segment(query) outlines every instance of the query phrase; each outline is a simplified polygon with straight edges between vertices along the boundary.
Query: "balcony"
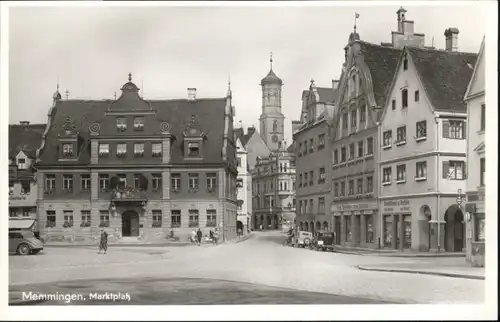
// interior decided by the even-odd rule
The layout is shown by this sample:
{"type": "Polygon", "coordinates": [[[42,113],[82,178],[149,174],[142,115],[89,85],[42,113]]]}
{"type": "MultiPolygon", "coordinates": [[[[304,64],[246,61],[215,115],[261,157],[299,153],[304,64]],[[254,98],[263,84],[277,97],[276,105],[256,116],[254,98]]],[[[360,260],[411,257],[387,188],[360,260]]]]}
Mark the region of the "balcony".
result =
{"type": "Polygon", "coordinates": [[[147,192],[145,191],[132,188],[118,188],[114,190],[113,189],[111,196],[111,200],[114,202],[138,202],[147,201],[147,192]]]}

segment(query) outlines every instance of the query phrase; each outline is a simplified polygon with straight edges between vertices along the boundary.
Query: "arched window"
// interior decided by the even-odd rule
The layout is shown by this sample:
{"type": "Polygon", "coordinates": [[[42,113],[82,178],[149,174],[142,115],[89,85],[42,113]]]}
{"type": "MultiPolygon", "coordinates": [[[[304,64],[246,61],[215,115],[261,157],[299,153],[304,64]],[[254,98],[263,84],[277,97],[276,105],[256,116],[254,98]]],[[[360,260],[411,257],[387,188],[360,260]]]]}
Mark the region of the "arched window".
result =
{"type": "Polygon", "coordinates": [[[273,123],[273,132],[277,132],[278,130],[278,124],[276,120],[274,120],[273,123]]]}

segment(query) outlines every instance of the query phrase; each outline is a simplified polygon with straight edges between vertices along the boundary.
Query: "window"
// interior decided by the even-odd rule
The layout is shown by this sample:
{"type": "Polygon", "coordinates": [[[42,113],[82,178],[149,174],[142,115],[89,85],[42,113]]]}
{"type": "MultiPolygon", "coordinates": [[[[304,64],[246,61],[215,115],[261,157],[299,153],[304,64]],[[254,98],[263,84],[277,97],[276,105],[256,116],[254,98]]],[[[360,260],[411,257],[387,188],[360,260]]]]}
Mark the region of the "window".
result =
{"type": "Polygon", "coordinates": [[[73,175],[65,174],[63,176],[63,191],[66,192],[72,192],[73,190],[73,175]]]}
{"type": "Polygon", "coordinates": [[[399,145],[405,144],[406,142],[406,126],[402,126],[397,128],[397,140],[396,144],[399,145]]]}
{"type": "Polygon", "coordinates": [[[419,90],[416,90],[414,93],[414,98],[415,102],[419,102],[419,90]]]}
{"type": "MultiPolygon", "coordinates": [[[[309,184],[310,186],[314,185],[314,171],[310,171],[309,173],[310,179],[309,184]]],[[[272,187],[271,188],[272,190],[272,187]]]]}
{"type": "Polygon", "coordinates": [[[374,142],[372,137],[368,138],[367,139],[367,155],[373,155],[373,142],[374,142]]]}
{"type": "Polygon", "coordinates": [[[343,115],[342,121],[343,125],[343,129],[348,129],[348,114],[346,111],[343,115]]]}
{"type": "Polygon", "coordinates": [[[152,213],[153,220],[152,227],[154,228],[158,228],[162,227],[162,211],[160,210],[153,210],[152,213]]]}
{"type": "Polygon", "coordinates": [[[192,190],[197,190],[199,187],[199,175],[195,173],[189,173],[189,189],[192,190]]]}
{"type": "Polygon", "coordinates": [[[144,143],[135,143],[134,146],[134,155],[137,156],[144,156],[144,143]]]}
{"type": "Polygon", "coordinates": [[[318,212],[320,213],[324,213],[325,211],[325,198],[323,197],[319,197],[318,200],[318,212]]]}
{"type": "Polygon", "coordinates": [[[480,242],[484,242],[485,240],[485,218],[481,215],[482,216],[475,215],[474,222],[475,220],[475,240],[480,242]]]}
{"type": "Polygon", "coordinates": [[[144,117],[135,117],[134,120],[134,130],[138,131],[142,131],[144,128],[144,117]]]}
{"type": "Polygon", "coordinates": [[[345,240],[346,242],[350,242],[352,241],[351,224],[351,216],[344,216],[345,220],[345,240]]]}
{"type": "Polygon", "coordinates": [[[109,175],[105,174],[101,174],[100,176],[99,174],[99,185],[100,191],[107,191],[109,188],[109,175]]]}
{"type": "Polygon", "coordinates": [[[304,187],[307,186],[308,182],[308,173],[306,173],[308,172],[304,173],[304,184],[303,182],[304,187]]]}
{"type": "Polygon", "coordinates": [[[304,146],[303,153],[305,155],[306,155],[308,151],[308,142],[307,140],[303,142],[303,148],[304,146]]]}
{"type": "Polygon", "coordinates": [[[392,106],[392,110],[395,110],[396,108],[396,100],[394,99],[393,98],[391,102],[392,106]]]}
{"type": "Polygon", "coordinates": [[[403,89],[402,92],[402,107],[404,108],[408,107],[408,91],[407,89],[403,89]]]}
{"type": "Polygon", "coordinates": [[[299,143],[298,148],[298,155],[299,157],[302,156],[302,143],[299,143]]]}
{"type": "Polygon", "coordinates": [[[318,150],[322,150],[325,146],[325,134],[320,134],[318,137],[318,150]]]}
{"type": "Polygon", "coordinates": [[[81,213],[81,222],[80,226],[83,227],[90,227],[91,223],[91,212],[87,210],[82,210],[81,213]]]}
{"type": "Polygon", "coordinates": [[[118,143],[117,146],[116,155],[120,157],[121,156],[126,156],[127,150],[127,144],[125,143],[118,143]]]}
{"type": "Polygon", "coordinates": [[[334,164],[338,164],[339,159],[338,158],[338,149],[335,149],[334,152],[334,156],[333,154],[334,158],[334,164]]]}
{"type": "Polygon", "coordinates": [[[455,139],[464,139],[465,137],[465,131],[464,133],[465,123],[462,121],[450,120],[447,120],[443,121],[443,136],[444,138],[455,139]]]}
{"type": "Polygon", "coordinates": [[[480,131],[484,131],[485,129],[485,104],[482,104],[481,107],[481,116],[480,131]]]}
{"type": "Polygon", "coordinates": [[[73,154],[73,144],[67,143],[69,144],[63,144],[63,156],[72,156],[73,154]]]}
{"type": "Polygon", "coordinates": [[[352,110],[351,113],[351,127],[354,127],[354,129],[357,125],[357,110],[352,110]]]}
{"type": "Polygon", "coordinates": [[[88,174],[84,174],[80,176],[81,182],[81,190],[84,191],[89,191],[91,186],[90,175],[88,174]]]}
{"type": "Polygon", "coordinates": [[[56,225],[56,212],[53,210],[49,210],[47,211],[46,212],[46,227],[55,227],[56,225]]]}
{"type": "Polygon", "coordinates": [[[359,158],[363,157],[364,153],[364,146],[363,141],[360,141],[356,144],[358,144],[358,153],[357,157],[359,158]]]}
{"type": "Polygon", "coordinates": [[[15,209],[10,209],[9,212],[9,217],[18,217],[17,210],[15,209]]]}
{"type": "Polygon", "coordinates": [[[341,162],[346,162],[347,153],[346,148],[344,145],[341,149],[341,162]]]}
{"type": "Polygon", "coordinates": [[[382,183],[391,183],[391,175],[392,169],[389,167],[383,169],[383,178],[382,183]]]}
{"type": "Polygon", "coordinates": [[[47,174],[45,178],[45,193],[50,193],[55,190],[56,179],[54,174],[47,174]]]}
{"type": "Polygon", "coordinates": [[[108,156],[109,154],[109,144],[105,143],[100,143],[99,146],[99,156],[108,156]]]}
{"type": "Polygon", "coordinates": [[[313,199],[309,199],[309,213],[314,213],[314,201],[313,199]]]}
{"type": "Polygon", "coordinates": [[[372,193],[373,191],[373,176],[368,176],[367,178],[366,193],[372,193]]]}
{"type": "Polygon", "coordinates": [[[340,183],[336,182],[334,184],[334,197],[338,197],[339,195],[339,184],[340,183]]]}
{"type": "Polygon", "coordinates": [[[309,151],[310,153],[314,152],[314,140],[312,137],[309,141],[309,151]]]}
{"type": "Polygon", "coordinates": [[[357,187],[357,194],[362,194],[363,192],[363,180],[362,178],[358,178],[357,181],[356,185],[357,187]]]}
{"type": "Polygon", "coordinates": [[[364,103],[360,108],[360,123],[362,123],[366,121],[366,106],[364,103]]]}
{"type": "Polygon", "coordinates": [[[346,194],[346,182],[344,181],[342,181],[340,185],[340,196],[345,196],[346,194]]]}
{"type": "Polygon", "coordinates": [[[127,185],[126,180],[127,182],[126,174],[119,174],[117,175],[118,179],[118,185],[117,187],[124,190],[127,185]]]}
{"type": "Polygon", "coordinates": [[[426,179],[427,171],[427,166],[426,161],[421,161],[423,162],[417,162],[416,165],[416,178],[418,182],[418,179],[422,180],[426,179]]]}
{"type": "Polygon", "coordinates": [[[302,183],[303,175],[301,174],[299,174],[299,187],[302,187],[302,183]]]}
{"type": "Polygon", "coordinates": [[[9,194],[13,194],[14,192],[14,182],[11,180],[9,180],[9,194]]]}
{"type": "Polygon", "coordinates": [[[154,157],[158,157],[162,155],[162,143],[152,143],[152,156],[154,157]]]}
{"type": "Polygon", "coordinates": [[[417,141],[423,140],[425,139],[427,134],[426,131],[426,120],[422,121],[420,121],[416,123],[416,135],[417,141]]]}
{"type": "Polygon", "coordinates": [[[465,166],[465,162],[463,161],[450,161],[446,162],[447,161],[443,162],[443,178],[446,178],[450,180],[464,180],[465,178],[464,174],[465,166]]]}
{"type": "Polygon", "coordinates": [[[27,165],[25,161],[27,160],[23,159],[19,158],[21,159],[18,159],[17,163],[18,167],[18,169],[23,169],[23,170],[27,169],[27,165]]]}
{"type": "Polygon", "coordinates": [[[276,120],[274,120],[273,123],[273,132],[277,132],[278,130],[278,124],[276,120]]]}
{"type": "Polygon", "coordinates": [[[153,173],[152,176],[152,187],[153,191],[158,191],[162,190],[162,174],[160,173],[153,173]]]}
{"type": "Polygon", "coordinates": [[[354,180],[349,180],[349,195],[354,195],[354,180]]]}
{"type": "Polygon", "coordinates": [[[396,179],[398,183],[406,182],[406,165],[402,164],[404,165],[398,165],[397,168],[397,179],[396,179]]]}
{"type": "Polygon", "coordinates": [[[408,57],[407,59],[406,54],[403,61],[403,68],[405,71],[408,70],[408,57]]]}
{"type": "Polygon", "coordinates": [[[371,215],[365,215],[365,223],[366,232],[365,230],[366,242],[369,243],[373,243],[374,241],[373,222],[373,216],[371,215]]]}
{"type": "Polygon", "coordinates": [[[318,184],[324,184],[326,181],[326,172],[324,167],[323,167],[319,169],[319,177],[318,184]]]}
{"type": "Polygon", "coordinates": [[[199,215],[198,210],[189,210],[189,227],[198,227],[199,225],[199,215]]]}
{"type": "Polygon", "coordinates": [[[71,211],[64,210],[66,211],[63,211],[63,216],[64,220],[63,227],[66,228],[73,227],[74,220],[73,219],[73,211],[69,210],[71,211]]]}
{"type": "Polygon", "coordinates": [[[171,228],[177,228],[181,227],[181,211],[179,210],[171,210],[171,228]]]}
{"type": "Polygon", "coordinates": [[[480,161],[480,186],[484,186],[485,184],[485,158],[481,158],[480,161]]]}
{"type": "Polygon", "coordinates": [[[383,133],[383,147],[386,148],[390,147],[392,143],[392,130],[388,130],[383,133]]]}
{"type": "Polygon", "coordinates": [[[241,159],[239,156],[236,160],[236,163],[237,167],[241,167],[241,159]]]}
{"type": "Polygon", "coordinates": [[[127,128],[127,121],[125,117],[117,117],[116,122],[117,130],[120,131],[125,131],[127,128]]]}
{"type": "Polygon", "coordinates": [[[243,187],[243,179],[237,179],[236,183],[236,187],[239,188],[243,187]]]}
{"type": "Polygon", "coordinates": [[[109,212],[107,210],[103,210],[101,211],[100,212],[100,222],[99,227],[109,227],[109,212]]]}
{"type": "Polygon", "coordinates": [[[194,142],[189,142],[188,145],[188,156],[191,157],[198,157],[199,155],[199,144],[194,142]]]}
{"type": "Polygon", "coordinates": [[[355,157],[355,145],[354,143],[350,143],[349,146],[349,160],[353,160],[355,157]]]}
{"type": "Polygon", "coordinates": [[[206,226],[209,227],[216,227],[217,224],[216,219],[216,210],[212,209],[208,209],[207,212],[207,219],[206,226]]]}
{"type": "Polygon", "coordinates": [[[171,178],[171,187],[173,190],[173,192],[179,192],[181,188],[181,175],[178,173],[172,173],[171,178]]]}

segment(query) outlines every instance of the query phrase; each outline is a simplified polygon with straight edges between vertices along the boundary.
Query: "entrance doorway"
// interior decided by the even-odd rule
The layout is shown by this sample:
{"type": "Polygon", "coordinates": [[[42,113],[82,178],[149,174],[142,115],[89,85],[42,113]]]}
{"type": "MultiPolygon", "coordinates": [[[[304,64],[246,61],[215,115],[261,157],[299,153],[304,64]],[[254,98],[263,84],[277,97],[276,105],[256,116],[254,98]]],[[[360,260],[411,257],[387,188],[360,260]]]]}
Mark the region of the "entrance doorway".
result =
{"type": "Polygon", "coordinates": [[[341,243],[341,218],[340,216],[336,216],[334,221],[335,233],[335,244],[340,245],[341,243]]]}
{"type": "Polygon", "coordinates": [[[139,216],[137,212],[133,211],[127,211],[122,214],[122,236],[125,237],[132,237],[139,236],[139,216]]]}
{"type": "Polygon", "coordinates": [[[464,236],[465,232],[464,225],[464,217],[462,211],[455,205],[451,205],[447,210],[444,217],[446,222],[445,227],[445,250],[449,252],[462,252],[464,249],[464,236]]]}

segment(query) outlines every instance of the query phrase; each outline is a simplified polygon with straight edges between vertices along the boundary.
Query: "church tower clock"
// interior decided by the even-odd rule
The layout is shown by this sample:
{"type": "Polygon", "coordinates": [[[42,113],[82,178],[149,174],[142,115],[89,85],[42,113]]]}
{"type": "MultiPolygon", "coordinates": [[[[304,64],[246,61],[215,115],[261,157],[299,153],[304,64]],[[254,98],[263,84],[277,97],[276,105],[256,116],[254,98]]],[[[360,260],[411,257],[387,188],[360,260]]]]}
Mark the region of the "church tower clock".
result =
{"type": "Polygon", "coordinates": [[[282,113],[281,102],[281,94],[283,82],[274,72],[272,66],[273,61],[271,52],[270,63],[270,70],[266,77],[261,80],[262,92],[262,113],[259,119],[260,123],[260,133],[263,140],[271,151],[278,151],[281,143],[284,139],[284,121],[285,117],[282,113]]]}

